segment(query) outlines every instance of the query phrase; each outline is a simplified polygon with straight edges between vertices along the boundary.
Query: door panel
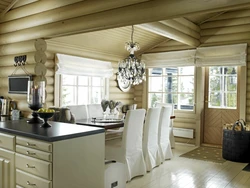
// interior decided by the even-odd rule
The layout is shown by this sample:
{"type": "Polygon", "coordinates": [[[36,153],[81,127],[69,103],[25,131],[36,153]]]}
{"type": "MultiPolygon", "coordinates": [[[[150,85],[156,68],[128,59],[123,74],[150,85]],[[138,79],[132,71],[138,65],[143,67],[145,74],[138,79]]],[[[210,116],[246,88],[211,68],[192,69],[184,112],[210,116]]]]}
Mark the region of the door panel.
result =
{"type": "MultiPolygon", "coordinates": [[[[209,101],[208,102],[209,96],[209,68],[206,68],[205,85],[205,102],[204,109],[205,107],[204,114],[204,121],[203,126],[204,124],[203,131],[203,140],[204,144],[221,145],[222,145],[223,133],[223,125],[227,123],[232,123],[239,119],[239,86],[237,89],[237,108],[235,109],[222,108],[214,107],[208,107],[209,101]]],[[[237,85],[239,85],[239,81],[237,78],[238,82],[237,85]]],[[[220,87],[223,88],[223,86],[220,87]]]]}
{"type": "Polygon", "coordinates": [[[222,145],[223,125],[226,123],[231,123],[236,121],[239,117],[239,111],[237,110],[216,109],[210,109],[206,107],[205,109],[204,128],[204,143],[208,144],[221,145],[222,145]]]}

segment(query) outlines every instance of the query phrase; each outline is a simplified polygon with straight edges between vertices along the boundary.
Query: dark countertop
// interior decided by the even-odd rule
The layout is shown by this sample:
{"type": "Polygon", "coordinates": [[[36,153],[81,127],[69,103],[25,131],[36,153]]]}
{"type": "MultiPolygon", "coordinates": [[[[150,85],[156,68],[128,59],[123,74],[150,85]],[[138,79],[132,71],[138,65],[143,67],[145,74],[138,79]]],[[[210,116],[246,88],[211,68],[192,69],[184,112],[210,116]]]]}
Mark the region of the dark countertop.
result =
{"type": "Polygon", "coordinates": [[[105,130],[102,128],[79,125],[66,123],[56,122],[51,121],[49,122],[52,126],[48,128],[44,128],[40,127],[42,125],[40,124],[29,124],[24,118],[23,120],[19,120],[11,121],[0,122],[0,132],[3,132],[17,135],[32,138],[46,141],[51,142],[63,140],[68,139],[85,136],[102,133],[104,133],[105,130]]]}

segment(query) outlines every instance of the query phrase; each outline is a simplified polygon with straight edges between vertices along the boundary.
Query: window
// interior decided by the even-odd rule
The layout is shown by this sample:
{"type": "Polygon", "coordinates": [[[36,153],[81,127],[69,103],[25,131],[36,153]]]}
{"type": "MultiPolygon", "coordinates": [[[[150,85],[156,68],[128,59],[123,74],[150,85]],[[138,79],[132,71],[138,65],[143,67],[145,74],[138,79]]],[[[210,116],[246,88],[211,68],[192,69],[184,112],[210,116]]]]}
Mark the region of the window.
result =
{"type": "Polygon", "coordinates": [[[105,78],[99,77],[82,76],[70,75],[63,75],[65,74],[61,75],[61,81],[60,106],[75,105],[86,104],[97,103],[101,103],[101,100],[104,98],[105,94],[105,78]]]}
{"type": "Polygon", "coordinates": [[[216,66],[212,67],[209,67],[209,100],[208,107],[211,108],[219,108],[236,109],[237,107],[237,67],[235,66],[223,66],[221,67],[216,66]]]}
{"type": "Polygon", "coordinates": [[[189,66],[188,67],[168,68],[155,68],[149,69],[149,74],[148,79],[149,83],[148,92],[148,106],[153,107],[156,101],[163,103],[172,103],[175,105],[175,109],[182,110],[188,110],[193,111],[194,109],[194,66],[189,66]]]}

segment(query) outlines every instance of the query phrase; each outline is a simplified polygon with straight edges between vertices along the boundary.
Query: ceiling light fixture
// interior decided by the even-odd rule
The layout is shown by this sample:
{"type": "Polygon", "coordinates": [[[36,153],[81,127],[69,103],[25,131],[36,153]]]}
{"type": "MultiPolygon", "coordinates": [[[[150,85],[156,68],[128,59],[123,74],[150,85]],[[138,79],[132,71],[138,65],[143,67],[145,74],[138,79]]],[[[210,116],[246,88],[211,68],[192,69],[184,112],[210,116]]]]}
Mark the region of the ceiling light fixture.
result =
{"type": "Polygon", "coordinates": [[[132,85],[137,85],[141,83],[142,83],[143,80],[146,80],[145,71],[145,64],[139,59],[134,55],[134,52],[140,49],[139,44],[139,43],[133,41],[134,26],[132,26],[131,41],[125,43],[125,49],[130,52],[130,55],[123,60],[119,62],[118,67],[118,84],[119,82],[122,83],[124,85],[128,84],[132,85]]]}

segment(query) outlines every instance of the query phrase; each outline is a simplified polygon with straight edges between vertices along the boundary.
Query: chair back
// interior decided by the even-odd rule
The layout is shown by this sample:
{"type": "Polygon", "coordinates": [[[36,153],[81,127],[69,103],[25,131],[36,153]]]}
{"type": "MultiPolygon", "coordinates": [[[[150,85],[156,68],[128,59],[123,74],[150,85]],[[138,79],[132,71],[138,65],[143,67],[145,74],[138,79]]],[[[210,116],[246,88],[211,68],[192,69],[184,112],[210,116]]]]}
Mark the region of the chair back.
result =
{"type": "Polygon", "coordinates": [[[143,150],[147,171],[149,171],[156,166],[160,165],[161,159],[158,143],[158,134],[159,120],[161,109],[162,108],[149,108],[146,115],[145,123],[143,133],[143,150]]]}
{"type": "Polygon", "coordinates": [[[170,117],[172,114],[172,107],[170,106],[163,106],[161,109],[160,117],[159,122],[159,139],[161,142],[167,139],[168,140],[166,136],[164,135],[169,135],[169,129],[171,120],[170,117]]]}
{"type": "Polygon", "coordinates": [[[103,117],[103,111],[101,105],[102,104],[88,104],[87,107],[89,118],[94,118],[92,117],[96,118],[100,118],[103,117]]]}
{"type": "Polygon", "coordinates": [[[71,123],[75,124],[75,118],[73,114],[72,113],[69,108],[65,107],[57,108],[59,107],[50,107],[50,108],[55,110],[55,114],[48,120],[58,122],[71,123]]]}
{"type": "MultiPolygon", "coordinates": [[[[159,103],[157,102],[155,107],[170,107],[171,109],[171,116],[174,116],[174,104],[170,103],[159,103]]],[[[173,125],[172,121],[170,121],[170,127],[174,126],[173,125]]]]}
{"type": "MultiPolygon", "coordinates": [[[[169,126],[170,128],[169,133],[169,137],[171,145],[171,148],[175,148],[175,140],[173,130],[173,119],[171,119],[170,122],[169,126]]],[[[166,107],[170,107],[171,109],[171,116],[174,116],[174,104],[168,103],[158,103],[157,101],[156,106],[157,107],[164,107],[162,106],[166,107]]]]}
{"type": "Polygon", "coordinates": [[[160,152],[161,157],[161,161],[162,163],[165,159],[169,159],[172,158],[172,152],[171,148],[170,141],[169,137],[165,136],[170,134],[170,124],[171,120],[170,117],[172,113],[172,107],[170,106],[164,106],[161,108],[161,112],[159,122],[158,141],[160,152]]]}
{"type": "Polygon", "coordinates": [[[85,105],[69,105],[71,106],[67,106],[70,110],[73,115],[74,115],[76,120],[84,119],[88,119],[89,117],[87,110],[87,106],[85,105]]]}
{"type": "Polygon", "coordinates": [[[137,109],[135,110],[128,110],[124,121],[124,127],[122,139],[122,144],[123,150],[125,155],[130,155],[128,154],[133,153],[136,151],[142,151],[142,146],[143,128],[146,110],[144,109],[137,109]]]}

